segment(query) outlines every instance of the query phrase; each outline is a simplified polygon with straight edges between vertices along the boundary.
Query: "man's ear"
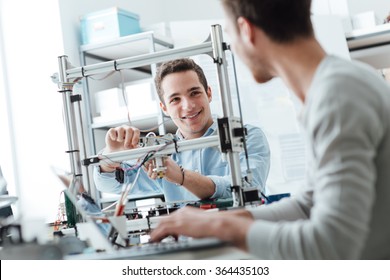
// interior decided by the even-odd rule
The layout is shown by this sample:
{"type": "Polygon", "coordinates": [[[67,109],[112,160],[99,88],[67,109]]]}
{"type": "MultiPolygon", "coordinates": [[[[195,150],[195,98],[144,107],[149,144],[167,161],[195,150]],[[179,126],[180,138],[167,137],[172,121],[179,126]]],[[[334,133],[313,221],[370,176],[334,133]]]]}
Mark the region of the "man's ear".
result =
{"type": "Polygon", "coordinates": [[[169,117],[169,114],[168,114],[166,106],[163,104],[164,103],[160,101],[159,106],[160,104],[160,107],[165,115],[169,117]]]}
{"type": "Polygon", "coordinates": [[[212,101],[212,91],[210,86],[209,86],[206,93],[208,97],[209,103],[212,101]]]}
{"type": "Polygon", "coordinates": [[[247,20],[247,19],[243,17],[239,17],[237,20],[237,24],[241,38],[244,43],[248,43],[253,44],[254,42],[254,29],[252,23],[247,20]]]}

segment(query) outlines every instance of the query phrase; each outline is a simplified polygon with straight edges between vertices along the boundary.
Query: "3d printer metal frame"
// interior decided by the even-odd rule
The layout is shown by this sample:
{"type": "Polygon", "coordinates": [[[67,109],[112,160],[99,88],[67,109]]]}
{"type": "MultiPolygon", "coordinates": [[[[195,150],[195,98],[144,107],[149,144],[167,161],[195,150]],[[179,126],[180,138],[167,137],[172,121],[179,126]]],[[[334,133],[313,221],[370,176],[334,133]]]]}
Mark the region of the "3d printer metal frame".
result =
{"type": "MultiPolygon", "coordinates": [[[[127,69],[139,67],[155,63],[202,54],[207,54],[211,56],[217,68],[218,80],[220,87],[220,96],[222,107],[223,117],[223,121],[219,128],[223,127],[225,133],[219,133],[219,146],[225,148],[220,151],[225,153],[229,164],[231,175],[231,186],[233,201],[233,206],[244,206],[243,187],[243,180],[241,174],[239,151],[238,147],[242,147],[242,136],[237,136],[235,132],[236,128],[237,118],[233,116],[233,108],[229,86],[226,57],[225,52],[228,48],[222,37],[222,29],[220,25],[212,25],[211,30],[210,37],[206,42],[193,46],[168,50],[126,58],[80,67],[73,67],[69,62],[67,56],[61,56],[58,58],[59,66],[59,92],[63,93],[64,114],[67,133],[71,168],[71,172],[75,178],[80,178],[84,172],[88,172],[87,166],[81,167],[81,163],[88,164],[99,164],[100,160],[99,155],[88,158],[86,157],[84,133],[83,135],[81,114],[75,115],[75,104],[77,104],[80,113],[79,103],[81,100],[81,96],[73,95],[73,85],[82,78],[111,71],[119,71],[123,69],[127,69]],[[84,160],[80,161],[80,152],[79,145],[81,142],[84,160]]],[[[199,148],[200,142],[203,147],[212,146],[216,146],[214,137],[211,142],[209,137],[203,137],[194,142],[186,141],[182,143],[177,143],[178,148],[188,147],[196,143],[192,149],[199,148]]],[[[140,151],[132,150],[114,153],[106,154],[106,156],[113,160],[125,160],[140,153],[144,154],[145,150],[140,151]]],[[[91,191],[90,184],[84,176],[84,184],[90,192],[91,191]]]]}

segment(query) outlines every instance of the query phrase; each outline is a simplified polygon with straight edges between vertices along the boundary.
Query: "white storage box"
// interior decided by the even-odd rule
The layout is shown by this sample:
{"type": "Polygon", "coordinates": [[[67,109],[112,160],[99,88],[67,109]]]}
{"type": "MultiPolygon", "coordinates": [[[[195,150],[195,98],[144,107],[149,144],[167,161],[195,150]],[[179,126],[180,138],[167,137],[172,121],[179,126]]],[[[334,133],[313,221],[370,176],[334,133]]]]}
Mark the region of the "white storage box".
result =
{"type": "Polygon", "coordinates": [[[130,116],[137,117],[141,117],[155,114],[157,115],[159,108],[159,99],[155,97],[154,92],[154,87],[153,80],[149,79],[144,79],[146,80],[141,80],[130,83],[126,87],[127,100],[130,116]]]}
{"type": "Polygon", "coordinates": [[[141,29],[139,23],[139,15],[115,7],[109,9],[91,13],[84,15],[81,19],[81,34],[82,44],[88,44],[100,42],[114,39],[119,37],[133,34],[141,32],[141,29]]]}
{"type": "Polygon", "coordinates": [[[146,116],[157,115],[159,108],[158,101],[154,96],[153,81],[150,79],[145,79],[130,83],[126,87],[125,91],[127,102],[127,109],[121,88],[114,88],[97,92],[95,94],[95,98],[96,112],[101,121],[112,121],[118,119],[126,119],[128,111],[130,114],[130,119],[134,118],[138,119],[146,116]]]}
{"type": "Polygon", "coordinates": [[[360,13],[353,16],[352,19],[353,28],[356,30],[357,29],[361,29],[374,27],[377,25],[381,24],[374,11],[369,11],[361,13],[360,13]]]}
{"type": "Polygon", "coordinates": [[[127,109],[126,109],[121,89],[117,88],[109,89],[97,92],[95,94],[96,113],[101,117],[106,120],[113,120],[119,118],[124,118],[127,114],[127,109]]]}

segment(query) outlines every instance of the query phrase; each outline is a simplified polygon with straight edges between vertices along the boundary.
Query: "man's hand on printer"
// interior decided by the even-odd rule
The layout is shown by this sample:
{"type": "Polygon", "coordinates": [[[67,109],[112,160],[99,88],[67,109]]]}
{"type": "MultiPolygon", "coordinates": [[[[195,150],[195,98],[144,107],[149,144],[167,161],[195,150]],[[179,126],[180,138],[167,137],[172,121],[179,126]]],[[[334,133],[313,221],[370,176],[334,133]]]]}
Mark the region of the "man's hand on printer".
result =
{"type": "MultiPolygon", "coordinates": [[[[121,126],[109,129],[105,138],[106,147],[104,149],[104,153],[110,153],[125,150],[136,148],[138,147],[140,138],[140,129],[126,125],[121,126]]],[[[162,157],[159,161],[154,158],[144,164],[144,169],[148,174],[151,179],[161,178],[163,177],[167,180],[176,184],[181,185],[184,183],[184,170],[175,162],[169,157],[162,157]],[[162,166],[164,171],[160,173],[162,166]],[[155,163],[159,162],[159,165],[155,163]]],[[[120,166],[120,163],[106,162],[100,165],[100,172],[113,172],[116,168],[120,166]]]]}
{"type": "Polygon", "coordinates": [[[153,179],[165,177],[163,178],[167,180],[178,185],[183,185],[184,181],[184,169],[181,167],[174,161],[169,157],[162,157],[162,163],[164,168],[163,175],[159,175],[159,171],[162,166],[156,166],[156,163],[157,159],[155,158],[150,160],[144,164],[144,169],[147,173],[150,178],[153,179]]]}
{"type": "MultiPolygon", "coordinates": [[[[105,140],[106,146],[103,153],[110,153],[125,150],[136,148],[138,147],[140,136],[140,129],[126,125],[121,126],[109,129],[106,135],[105,140]]],[[[100,165],[101,172],[111,172],[115,171],[116,167],[120,167],[120,163],[106,163],[100,165]]]]}

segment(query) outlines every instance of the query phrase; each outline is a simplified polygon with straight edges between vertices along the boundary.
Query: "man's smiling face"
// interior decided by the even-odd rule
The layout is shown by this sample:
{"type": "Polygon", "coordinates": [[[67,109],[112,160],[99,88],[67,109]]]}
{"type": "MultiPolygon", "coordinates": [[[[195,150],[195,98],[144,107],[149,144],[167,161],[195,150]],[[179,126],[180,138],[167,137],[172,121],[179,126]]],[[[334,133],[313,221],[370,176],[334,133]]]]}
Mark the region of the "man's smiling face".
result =
{"type": "Polygon", "coordinates": [[[207,92],[201,83],[195,71],[190,70],[188,71],[173,73],[166,76],[163,80],[161,86],[164,93],[163,95],[164,103],[160,103],[160,106],[166,115],[170,116],[182,134],[187,139],[191,139],[201,137],[207,130],[213,122],[210,109],[211,95],[211,89],[208,87],[207,92]]]}

